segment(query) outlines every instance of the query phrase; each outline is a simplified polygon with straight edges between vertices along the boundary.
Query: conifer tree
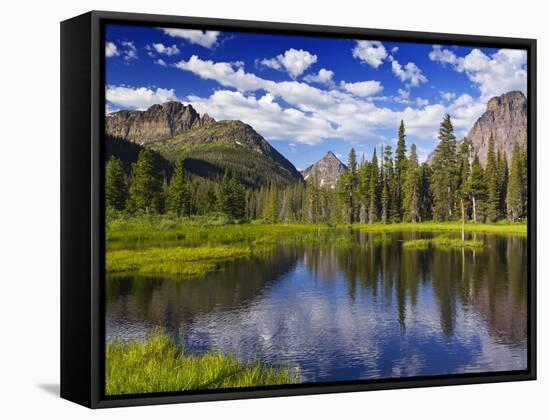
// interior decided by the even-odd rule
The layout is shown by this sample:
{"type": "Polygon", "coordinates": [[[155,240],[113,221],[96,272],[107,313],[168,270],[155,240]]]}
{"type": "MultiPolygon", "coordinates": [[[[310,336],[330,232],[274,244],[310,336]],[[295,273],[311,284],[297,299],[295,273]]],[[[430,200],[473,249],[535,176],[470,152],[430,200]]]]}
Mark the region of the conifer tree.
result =
{"type": "Polygon", "coordinates": [[[467,184],[465,188],[472,204],[472,220],[475,222],[481,221],[486,218],[487,206],[487,183],[484,170],[479,161],[477,154],[475,154],[472,164],[470,176],[467,184]]]}
{"type": "Polygon", "coordinates": [[[186,183],[183,165],[181,161],[177,161],[174,168],[168,191],[168,201],[167,206],[168,210],[178,215],[182,215],[189,216],[191,212],[191,194],[189,186],[186,183]]]}
{"type": "Polygon", "coordinates": [[[453,127],[450,116],[447,114],[441,123],[438,137],[439,141],[434,153],[432,168],[433,169],[432,184],[433,206],[433,217],[437,220],[449,220],[455,217],[455,211],[457,187],[457,171],[456,140],[453,127]]]}
{"type": "Polygon", "coordinates": [[[414,223],[418,222],[420,219],[420,208],[421,176],[416,149],[416,144],[411,144],[410,155],[404,178],[403,191],[403,198],[404,220],[414,223]]]}
{"type": "Polygon", "coordinates": [[[495,148],[493,135],[491,133],[488,144],[487,159],[485,173],[485,177],[487,185],[487,204],[486,213],[487,221],[494,222],[498,219],[499,215],[500,201],[498,183],[498,177],[497,158],[495,152],[495,148]]]}
{"type": "Polygon", "coordinates": [[[405,130],[405,126],[403,120],[401,120],[398,132],[397,145],[395,153],[395,175],[394,204],[395,221],[401,221],[403,214],[403,198],[402,187],[406,171],[406,167],[408,162],[406,154],[407,152],[405,137],[406,137],[405,130]]]}
{"type": "Polygon", "coordinates": [[[392,190],[394,174],[393,170],[392,147],[389,145],[384,148],[384,162],[382,166],[382,176],[381,183],[382,181],[381,192],[381,219],[384,224],[391,220],[392,198],[392,190]]]}
{"type": "Polygon", "coordinates": [[[161,174],[156,170],[154,162],[154,154],[150,149],[144,148],[139,152],[138,159],[132,166],[132,172],[133,178],[129,193],[128,205],[129,211],[136,211],[141,210],[147,213],[152,212],[161,212],[163,208],[162,190],[163,182],[161,174]]]}
{"type": "Polygon", "coordinates": [[[370,177],[368,187],[368,196],[369,200],[368,209],[368,222],[371,224],[375,222],[378,218],[378,205],[380,201],[379,188],[379,173],[378,162],[376,152],[376,148],[374,148],[373,153],[372,159],[370,165],[370,177]]]}
{"type": "Polygon", "coordinates": [[[507,214],[510,221],[514,222],[524,215],[522,189],[522,181],[521,154],[519,144],[515,141],[513,148],[507,194],[506,198],[507,214]]]}
{"type": "Polygon", "coordinates": [[[108,162],[106,166],[105,181],[105,198],[106,206],[119,210],[123,210],[125,206],[128,192],[121,160],[113,156],[108,162]]]}

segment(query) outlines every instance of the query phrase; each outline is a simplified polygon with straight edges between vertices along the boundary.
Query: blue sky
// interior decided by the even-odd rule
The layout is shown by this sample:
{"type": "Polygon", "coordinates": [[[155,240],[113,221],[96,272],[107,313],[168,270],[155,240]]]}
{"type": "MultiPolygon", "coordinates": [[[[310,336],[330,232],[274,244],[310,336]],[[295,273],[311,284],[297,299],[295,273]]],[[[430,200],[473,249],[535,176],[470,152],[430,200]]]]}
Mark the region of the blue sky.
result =
{"type": "Polygon", "coordinates": [[[416,143],[421,160],[436,146],[438,125],[446,112],[452,116],[458,138],[462,138],[485,109],[487,100],[510,90],[527,91],[526,51],[362,40],[340,39],[111,25],[106,27],[106,84],[107,112],[123,109],[145,109],[153,104],[173,100],[189,103],[200,113],[207,113],[216,119],[239,119],[251,125],[298,168],[303,169],[332,149],[344,162],[351,147],[370,158],[373,148],[388,144],[394,146],[399,120],[405,120],[408,144],[416,143]]]}

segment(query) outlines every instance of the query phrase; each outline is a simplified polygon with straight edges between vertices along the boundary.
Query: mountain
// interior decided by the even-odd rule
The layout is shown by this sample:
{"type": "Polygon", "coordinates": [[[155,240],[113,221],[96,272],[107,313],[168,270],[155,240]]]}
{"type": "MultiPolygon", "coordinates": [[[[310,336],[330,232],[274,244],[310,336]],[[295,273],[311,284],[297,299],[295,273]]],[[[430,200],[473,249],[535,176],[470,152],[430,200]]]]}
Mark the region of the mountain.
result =
{"type": "Polygon", "coordinates": [[[305,180],[316,175],[320,186],[325,186],[327,185],[334,189],[341,175],[347,168],[336,156],[332,151],[328,151],[324,157],[312,165],[300,172],[305,180]]]}
{"type": "Polygon", "coordinates": [[[172,101],[167,103],[153,105],[144,111],[124,110],[113,112],[106,115],[105,122],[106,134],[114,137],[119,138],[140,144],[147,144],[178,135],[195,128],[203,127],[215,121],[205,113],[202,118],[191,105],[184,105],[180,102],[172,101]]]}
{"type": "Polygon", "coordinates": [[[487,104],[487,109],[477,121],[468,133],[467,138],[471,140],[481,162],[485,164],[487,156],[488,143],[492,132],[495,142],[495,150],[499,149],[505,153],[510,162],[514,143],[517,142],[523,145],[525,142],[527,131],[527,100],[523,93],[519,91],[511,91],[500,96],[491,98],[487,104]]]}
{"type": "Polygon", "coordinates": [[[136,156],[136,145],[150,148],[169,161],[183,160],[185,168],[196,175],[212,179],[221,177],[226,170],[237,172],[242,180],[249,186],[257,186],[269,183],[286,184],[303,181],[302,176],[293,165],[249,125],[237,120],[217,122],[206,114],[202,116],[190,105],[184,105],[178,101],[154,105],[144,111],[134,111],[124,110],[111,113],[105,116],[106,133],[111,149],[116,148],[118,156],[136,156]]]}
{"type": "MultiPolygon", "coordinates": [[[[527,131],[527,101],[525,95],[519,91],[511,91],[504,94],[492,98],[488,101],[486,110],[477,120],[473,126],[469,131],[466,137],[471,140],[475,151],[483,165],[486,164],[489,139],[492,133],[495,143],[495,151],[500,150],[505,153],[509,162],[511,158],[514,143],[517,142],[524,147],[527,131]]],[[[434,151],[428,156],[428,162],[431,163],[434,151]]],[[[463,141],[463,140],[458,142],[457,151],[463,141]]]]}

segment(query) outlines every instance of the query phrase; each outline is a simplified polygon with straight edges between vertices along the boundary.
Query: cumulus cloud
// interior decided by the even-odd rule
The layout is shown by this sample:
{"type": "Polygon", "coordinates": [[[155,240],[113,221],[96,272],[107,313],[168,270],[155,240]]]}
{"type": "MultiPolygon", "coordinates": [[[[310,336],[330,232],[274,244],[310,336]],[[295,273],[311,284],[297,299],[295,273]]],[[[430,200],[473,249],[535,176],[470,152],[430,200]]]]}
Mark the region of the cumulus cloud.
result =
{"type": "Polygon", "coordinates": [[[112,42],[106,42],[105,45],[105,56],[108,58],[112,57],[117,56],[120,54],[116,45],[112,42]]]}
{"type": "Polygon", "coordinates": [[[202,46],[206,48],[212,48],[217,42],[220,32],[216,31],[207,31],[186,29],[166,28],[160,28],[164,33],[172,37],[184,39],[192,44],[196,44],[202,46]]]}
{"type": "Polygon", "coordinates": [[[383,87],[379,81],[369,80],[371,81],[367,81],[350,83],[343,81],[339,84],[343,89],[355,95],[363,97],[368,97],[376,94],[382,91],[383,87]]]}
{"type": "Polygon", "coordinates": [[[160,54],[164,54],[168,56],[176,55],[180,53],[180,51],[178,47],[174,44],[171,46],[165,46],[164,44],[160,43],[154,43],[153,42],[152,47],[156,52],[160,54]]]}
{"type": "Polygon", "coordinates": [[[308,68],[313,64],[317,62],[317,56],[301,49],[299,50],[292,48],[270,59],[265,58],[259,61],[260,64],[264,66],[279,70],[283,69],[294,79],[302,74],[308,68]]]}
{"type": "Polygon", "coordinates": [[[121,44],[124,47],[122,51],[122,55],[124,60],[128,63],[133,60],[136,60],[138,57],[138,52],[134,42],[132,41],[122,41],[121,44]]]}
{"type": "Polygon", "coordinates": [[[401,119],[405,120],[408,133],[421,139],[432,140],[436,138],[439,125],[446,112],[451,114],[458,138],[462,137],[483,111],[484,105],[468,96],[462,96],[447,104],[440,103],[428,104],[424,98],[411,100],[409,89],[400,89],[393,99],[407,106],[402,111],[376,105],[370,97],[362,96],[377,88],[374,83],[356,86],[352,83],[323,89],[296,80],[279,82],[268,80],[247,72],[235,63],[204,60],[195,55],[186,60],[181,60],[175,67],[195,74],[203,79],[214,80],[225,89],[205,98],[194,96],[186,98],[202,112],[206,112],[217,119],[242,119],[256,128],[268,139],[279,139],[297,143],[315,144],[327,138],[332,138],[350,141],[359,138],[384,139],[378,130],[395,129],[401,119]],[[284,106],[278,100],[284,100],[284,106]],[[363,93],[359,95],[353,91],[363,93]]]}
{"type": "Polygon", "coordinates": [[[323,68],[318,71],[318,73],[314,74],[309,74],[304,77],[303,80],[309,83],[315,83],[327,85],[331,86],[334,82],[333,81],[334,72],[323,68]]]}
{"type": "Polygon", "coordinates": [[[404,67],[394,58],[391,63],[392,70],[393,74],[399,78],[403,82],[407,82],[407,86],[411,86],[415,87],[420,85],[421,83],[425,83],[429,80],[423,74],[421,69],[417,67],[416,63],[408,62],[404,67]]]}
{"type": "Polygon", "coordinates": [[[106,89],[106,98],[112,108],[115,106],[126,109],[146,109],[152,105],[169,101],[177,100],[177,98],[174,90],[170,89],[142,87],[138,87],[109,85],[106,89]]]}
{"type": "Polygon", "coordinates": [[[155,60],[155,64],[157,64],[164,67],[167,67],[167,63],[162,59],[158,58],[160,59],[155,60]]]}
{"type": "Polygon", "coordinates": [[[209,97],[204,98],[192,95],[187,98],[200,113],[207,113],[211,115],[215,115],[217,119],[239,119],[249,124],[265,137],[271,140],[290,140],[295,143],[310,144],[318,144],[324,138],[332,135],[333,129],[327,121],[318,117],[309,115],[295,108],[282,108],[274,99],[273,94],[267,93],[258,99],[253,95],[246,95],[240,92],[224,90],[218,90],[209,97]]]}
{"type": "Polygon", "coordinates": [[[455,71],[466,74],[469,80],[473,82],[478,88],[480,92],[480,99],[486,101],[493,96],[497,96],[512,90],[519,90],[526,93],[527,87],[527,52],[523,50],[500,49],[492,55],[487,55],[479,49],[473,49],[470,53],[463,57],[456,56],[453,52],[435,45],[429,55],[429,58],[433,61],[451,65],[455,71]]]}
{"type": "Polygon", "coordinates": [[[376,41],[358,40],[355,46],[352,51],[353,56],[361,61],[361,62],[366,63],[372,67],[378,68],[388,56],[388,54],[384,46],[380,41],[376,41]]]}
{"type": "Polygon", "coordinates": [[[453,100],[456,96],[456,93],[443,91],[438,92],[440,93],[441,98],[445,101],[449,101],[453,100]]]}

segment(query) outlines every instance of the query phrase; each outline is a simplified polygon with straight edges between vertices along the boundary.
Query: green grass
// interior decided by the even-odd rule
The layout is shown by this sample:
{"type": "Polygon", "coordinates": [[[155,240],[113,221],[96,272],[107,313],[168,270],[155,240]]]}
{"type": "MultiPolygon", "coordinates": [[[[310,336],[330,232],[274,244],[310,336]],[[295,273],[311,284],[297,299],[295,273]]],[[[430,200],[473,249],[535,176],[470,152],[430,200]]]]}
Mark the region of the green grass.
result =
{"type": "Polygon", "coordinates": [[[250,256],[264,251],[265,247],[257,246],[253,249],[245,246],[225,245],[218,246],[186,247],[155,247],[138,250],[129,250],[125,249],[106,252],[106,269],[109,273],[134,271],[144,274],[167,274],[187,276],[201,275],[217,269],[220,262],[229,259],[250,256]]]}
{"type": "Polygon", "coordinates": [[[180,351],[166,335],[159,332],[154,334],[145,341],[136,341],[125,344],[117,341],[108,342],[106,348],[106,395],[116,395],[228,388],[289,384],[299,382],[299,372],[287,366],[279,367],[271,367],[257,361],[245,363],[239,362],[234,356],[216,351],[211,351],[202,355],[190,355],[180,351]]]}
{"type": "MultiPolygon", "coordinates": [[[[384,224],[380,223],[370,224],[359,224],[354,226],[365,232],[380,232],[403,231],[461,231],[462,227],[462,223],[458,221],[456,222],[433,222],[412,223],[400,223],[384,224]]],[[[527,234],[527,225],[524,223],[515,223],[501,222],[492,224],[486,223],[477,223],[469,222],[464,225],[465,232],[496,233],[527,234]]]]}
{"type": "Polygon", "coordinates": [[[429,239],[424,239],[408,240],[403,243],[403,248],[408,249],[427,250],[431,246],[440,249],[454,249],[459,248],[482,249],[484,245],[484,242],[480,240],[463,240],[459,238],[451,238],[446,235],[442,235],[437,237],[429,239]]]}

